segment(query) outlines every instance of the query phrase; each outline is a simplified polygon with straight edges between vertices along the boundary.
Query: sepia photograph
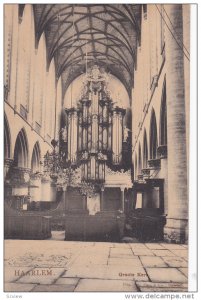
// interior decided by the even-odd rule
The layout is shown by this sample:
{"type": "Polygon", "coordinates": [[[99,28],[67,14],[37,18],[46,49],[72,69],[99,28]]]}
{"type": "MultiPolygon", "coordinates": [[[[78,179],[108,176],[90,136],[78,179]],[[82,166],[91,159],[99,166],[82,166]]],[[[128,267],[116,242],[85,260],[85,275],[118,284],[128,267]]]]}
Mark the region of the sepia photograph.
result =
{"type": "Polygon", "coordinates": [[[189,292],[189,272],[189,199],[190,77],[191,37],[190,32],[192,4],[139,4],[113,3],[97,4],[87,4],[3,3],[4,91],[4,143],[4,227],[3,288],[5,293],[30,292],[125,292],[141,293],[146,292],[189,292]]]}

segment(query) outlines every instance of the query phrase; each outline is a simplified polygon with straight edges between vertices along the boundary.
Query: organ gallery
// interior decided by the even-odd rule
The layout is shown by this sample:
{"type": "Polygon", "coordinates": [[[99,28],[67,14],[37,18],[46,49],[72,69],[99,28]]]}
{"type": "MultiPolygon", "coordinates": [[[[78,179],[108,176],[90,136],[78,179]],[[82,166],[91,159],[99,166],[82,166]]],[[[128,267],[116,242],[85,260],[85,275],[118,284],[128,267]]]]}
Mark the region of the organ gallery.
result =
{"type": "Polygon", "coordinates": [[[81,162],[82,176],[83,180],[99,180],[104,182],[105,178],[105,165],[107,161],[112,161],[112,164],[117,166],[120,168],[122,165],[122,153],[124,118],[126,110],[115,105],[107,90],[107,83],[106,78],[103,73],[100,72],[98,66],[95,65],[87,76],[85,85],[82,97],[76,107],[70,109],[66,109],[67,119],[67,158],[72,164],[76,164],[77,160],[81,157],[81,162]]]}
{"type": "MultiPolygon", "coordinates": [[[[68,166],[81,173],[81,181],[88,182],[96,186],[96,194],[92,196],[94,203],[98,205],[99,210],[105,210],[107,207],[107,200],[103,200],[105,186],[111,194],[111,198],[110,209],[118,210],[122,209],[122,204],[118,197],[115,199],[115,190],[131,187],[131,177],[129,161],[129,155],[131,159],[130,137],[127,130],[125,117],[126,113],[126,109],[117,105],[117,101],[111,98],[110,92],[107,88],[109,77],[105,70],[97,65],[93,65],[88,71],[84,79],[80,100],[77,101],[77,105],[65,110],[66,116],[66,123],[61,132],[61,151],[68,166]],[[120,174],[119,179],[115,185],[115,171],[120,174]]],[[[93,201],[88,199],[88,205],[89,213],[93,213],[93,201]]],[[[71,202],[71,198],[65,201],[71,202]]],[[[68,190],[66,196],[68,199],[68,190]]]]}

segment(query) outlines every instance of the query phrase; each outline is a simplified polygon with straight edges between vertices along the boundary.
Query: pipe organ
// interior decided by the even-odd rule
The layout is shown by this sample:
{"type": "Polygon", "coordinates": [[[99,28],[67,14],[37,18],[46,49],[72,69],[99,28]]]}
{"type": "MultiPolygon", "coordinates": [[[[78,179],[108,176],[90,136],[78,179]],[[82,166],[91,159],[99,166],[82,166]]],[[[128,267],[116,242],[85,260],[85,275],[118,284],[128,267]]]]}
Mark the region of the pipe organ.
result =
{"type": "Polygon", "coordinates": [[[105,166],[108,162],[121,168],[122,162],[123,126],[126,110],[117,106],[115,107],[107,89],[107,82],[105,73],[101,73],[98,66],[92,67],[91,72],[87,74],[84,91],[81,98],[78,102],[77,107],[66,109],[67,119],[67,160],[73,165],[81,165],[82,175],[82,180],[91,181],[89,180],[104,182],[105,178],[105,166]]]}
{"type": "Polygon", "coordinates": [[[77,140],[78,138],[77,133],[78,121],[78,117],[77,110],[74,108],[72,108],[68,110],[68,117],[67,121],[68,135],[68,143],[67,156],[70,161],[74,164],[76,163],[77,155],[77,140]]]}

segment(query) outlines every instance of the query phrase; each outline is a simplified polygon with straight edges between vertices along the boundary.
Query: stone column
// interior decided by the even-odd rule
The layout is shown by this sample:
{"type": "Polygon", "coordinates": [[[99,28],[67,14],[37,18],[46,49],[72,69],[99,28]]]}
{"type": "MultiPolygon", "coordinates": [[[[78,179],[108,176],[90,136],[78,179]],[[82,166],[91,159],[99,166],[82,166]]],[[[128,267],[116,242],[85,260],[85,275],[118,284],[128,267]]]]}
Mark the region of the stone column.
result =
{"type": "Polygon", "coordinates": [[[5,158],[4,161],[4,197],[6,200],[6,197],[10,196],[12,193],[12,188],[10,184],[10,169],[13,163],[13,159],[7,158],[5,158]]]}
{"type": "Polygon", "coordinates": [[[11,166],[13,162],[13,159],[7,158],[5,158],[4,161],[4,181],[6,179],[7,175],[9,172],[11,166]]]}
{"type": "Polygon", "coordinates": [[[100,211],[103,211],[104,209],[104,187],[101,187],[100,198],[100,211]]]}
{"type": "Polygon", "coordinates": [[[125,202],[124,192],[125,188],[123,187],[119,188],[121,189],[121,208],[124,213],[124,207],[125,209],[124,205],[125,206],[124,200],[125,202]]]}
{"type": "Polygon", "coordinates": [[[57,193],[57,188],[56,183],[53,179],[50,184],[50,200],[48,200],[52,202],[56,201],[57,193]]]}
{"type": "Polygon", "coordinates": [[[165,28],[165,42],[166,62],[167,102],[167,129],[168,151],[168,209],[167,222],[165,228],[165,240],[175,242],[184,242],[186,238],[188,219],[188,199],[187,176],[186,147],[186,136],[185,113],[184,73],[184,55],[180,47],[178,46],[177,41],[183,41],[183,27],[182,4],[169,4],[164,6],[174,28],[174,34],[177,38],[175,40],[166,25],[165,28]]]}
{"type": "Polygon", "coordinates": [[[164,180],[164,188],[163,186],[164,194],[164,214],[168,215],[168,166],[167,151],[167,147],[166,145],[162,145],[158,147],[157,151],[160,158],[161,163],[160,178],[163,178],[164,180]]]}
{"type": "MultiPolygon", "coordinates": [[[[186,115],[186,137],[187,157],[187,170],[189,170],[189,127],[190,107],[190,61],[186,58],[188,57],[184,57],[184,68],[185,88],[185,95],[186,115]]],[[[186,4],[182,6],[183,12],[183,42],[185,46],[185,51],[186,55],[190,58],[191,53],[190,52],[190,20],[191,16],[190,9],[191,11],[191,6],[190,4],[186,4]]]]}
{"type": "Polygon", "coordinates": [[[31,197],[31,201],[33,201],[37,202],[41,201],[41,175],[40,173],[38,174],[31,174],[30,179],[29,192],[31,197]]]}
{"type": "MultiPolygon", "coordinates": [[[[30,197],[29,193],[29,189],[30,177],[31,169],[22,167],[13,167],[12,170],[9,175],[9,183],[12,188],[13,203],[15,208],[16,209],[23,210],[27,209],[26,205],[29,201],[30,197]]],[[[6,189],[5,192],[7,193],[6,189]]]]}
{"type": "Polygon", "coordinates": [[[47,201],[49,202],[51,198],[51,180],[48,176],[44,176],[43,178],[42,176],[41,183],[41,201],[47,201]]]}

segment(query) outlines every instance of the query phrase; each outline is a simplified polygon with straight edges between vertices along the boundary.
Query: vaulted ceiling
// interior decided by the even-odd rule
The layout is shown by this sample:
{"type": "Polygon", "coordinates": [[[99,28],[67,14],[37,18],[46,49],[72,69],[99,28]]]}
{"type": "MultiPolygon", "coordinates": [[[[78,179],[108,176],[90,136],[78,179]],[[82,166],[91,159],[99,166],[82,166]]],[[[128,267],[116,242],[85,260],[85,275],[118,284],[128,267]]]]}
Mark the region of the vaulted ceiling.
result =
{"type": "Polygon", "coordinates": [[[44,31],[45,32],[47,51],[48,64],[54,56],[55,58],[57,77],[62,76],[63,95],[67,88],[75,78],[86,71],[86,61],[88,67],[92,64],[96,63],[104,67],[115,76],[120,79],[130,94],[134,78],[133,79],[135,65],[137,44],[140,38],[141,5],[137,4],[68,4],[33,4],[34,11],[36,38],[36,45],[44,31]]]}

